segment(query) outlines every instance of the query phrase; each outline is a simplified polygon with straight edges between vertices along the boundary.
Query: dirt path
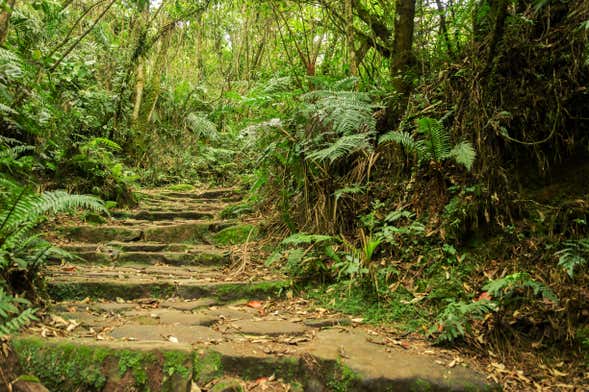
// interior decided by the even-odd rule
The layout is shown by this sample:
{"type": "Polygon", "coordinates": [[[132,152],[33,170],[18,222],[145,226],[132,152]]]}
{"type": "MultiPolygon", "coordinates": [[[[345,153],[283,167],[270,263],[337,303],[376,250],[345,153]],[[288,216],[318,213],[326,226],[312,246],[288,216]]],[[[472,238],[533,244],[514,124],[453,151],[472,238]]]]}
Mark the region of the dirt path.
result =
{"type": "Polygon", "coordinates": [[[54,302],[46,321],[11,341],[12,348],[26,372],[36,375],[51,391],[99,390],[104,391],[298,391],[463,391],[495,389],[484,376],[470,369],[451,352],[437,351],[363,325],[359,320],[332,313],[284,293],[289,285],[283,276],[262,269],[258,274],[236,275],[230,269],[230,248],[226,244],[242,240],[244,230],[238,221],[220,219],[221,210],[241,199],[233,189],[214,189],[196,193],[157,190],[146,192],[138,209],[115,212],[113,220],[99,225],[60,226],[58,242],[65,248],[78,255],[79,259],[67,263],[57,262],[49,268],[48,290],[54,302]]]}

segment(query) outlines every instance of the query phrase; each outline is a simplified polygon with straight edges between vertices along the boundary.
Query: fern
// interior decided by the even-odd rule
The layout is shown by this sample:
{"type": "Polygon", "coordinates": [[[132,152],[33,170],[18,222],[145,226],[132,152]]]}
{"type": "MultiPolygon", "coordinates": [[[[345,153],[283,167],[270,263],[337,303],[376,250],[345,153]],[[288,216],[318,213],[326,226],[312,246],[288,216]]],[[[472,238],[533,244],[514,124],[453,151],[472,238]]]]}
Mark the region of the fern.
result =
{"type": "Polygon", "coordinates": [[[340,189],[336,190],[334,193],[335,199],[338,200],[342,197],[347,194],[361,194],[365,192],[366,188],[363,186],[358,185],[354,185],[354,186],[347,187],[340,189]]]}
{"type": "Polygon", "coordinates": [[[375,107],[371,102],[369,95],[364,93],[345,91],[316,91],[303,95],[302,100],[314,104],[311,108],[312,116],[312,121],[324,128],[333,130],[337,135],[348,135],[359,132],[373,133],[375,131],[376,121],[372,114],[375,107]]]}
{"type": "Polygon", "coordinates": [[[450,145],[450,136],[439,121],[428,117],[417,119],[417,132],[418,132],[426,136],[425,142],[426,144],[426,151],[430,159],[440,162],[449,156],[451,150],[450,145]]]}
{"type": "Polygon", "coordinates": [[[49,256],[59,253],[55,248],[40,238],[35,229],[43,220],[48,213],[53,214],[74,208],[83,208],[97,211],[106,212],[102,202],[92,196],[70,195],[62,191],[48,192],[38,195],[10,181],[2,181],[0,197],[0,278],[9,284],[11,276],[17,271],[23,271],[28,278],[30,284],[34,284],[38,279],[39,268],[49,256]]]}
{"type": "Polygon", "coordinates": [[[400,145],[406,149],[413,152],[423,151],[424,147],[422,142],[414,140],[413,136],[409,133],[400,131],[392,131],[380,137],[379,144],[389,143],[392,142],[400,145]]]}
{"type": "Polygon", "coordinates": [[[325,235],[310,234],[302,233],[295,233],[282,241],[282,245],[292,245],[296,246],[308,244],[316,244],[328,241],[332,241],[336,238],[331,236],[325,235]]]}
{"type": "Polygon", "coordinates": [[[558,265],[566,271],[571,278],[573,278],[576,269],[587,265],[589,258],[589,237],[574,241],[568,241],[564,243],[565,248],[555,253],[555,256],[559,257],[558,265]]]}
{"type": "Polygon", "coordinates": [[[437,341],[442,342],[446,341],[449,342],[464,336],[471,331],[473,321],[483,319],[485,315],[495,310],[495,304],[487,300],[483,300],[470,303],[461,302],[450,302],[438,316],[435,325],[429,329],[429,335],[437,334],[437,341]]]}
{"type": "Polygon", "coordinates": [[[260,89],[262,94],[272,95],[273,94],[289,91],[292,87],[293,79],[289,75],[285,77],[278,77],[272,78],[265,82],[261,89],[260,89]]]}
{"type": "Polygon", "coordinates": [[[312,152],[307,155],[307,159],[320,161],[320,162],[328,160],[332,163],[339,159],[350,155],[355,152],[362,151],[371,150],[370,139],[370,135],[363,133],[359,134],[342,136],[334,142],[327,145],[329,146],[312,152]]]}
{"type": "Polygon", "coordinates": [[[427,117],[417,119],[417,133],[423,135],[423,139],[418,140],[410,133],[398,131],[392,131],[382,136],[379,140],[379,144],[390,143],[395,143],[400,145],[409,151],[416,153],[419,163],[432,160],[438,162],[442,162],[448,159],[452,159],[457,163],[463,165],[469,172],[472,168],[476,157],[476,152],[471,143],[462,141],[452,147],[449,133],[442,125],[440,121],[427,117]]]}
{"type": "Polygon", "coordinates": [[[493,297],[503,300],[514,296],[517,290],[531,290],[534,295],[540,295],[544,298],[556,303],[559,301],[558,298],[551,289],[542,283],[536,281],[527,273],[518,272],[499,279],[493,280],[486,284],[482,289],[486,291],[493,297]]]}
{"type": "Polygon", "coordinates": [[[448,155],[449,158],[453,158],[456,162],[462,165],[469,171],[471,170],[475,160],[476,156],[476,152],[473,147],[471,143],[463,141],[454,146],[448,155]]]}
{"type": "Polygon", "coordinates": [[[206,114],[202,112],[194,112],[189,114],[186,118],[186,126],[197,136],[203,139],[213,141],[219,138],[217,127],[214,123],[207,119],[206,114]]]}

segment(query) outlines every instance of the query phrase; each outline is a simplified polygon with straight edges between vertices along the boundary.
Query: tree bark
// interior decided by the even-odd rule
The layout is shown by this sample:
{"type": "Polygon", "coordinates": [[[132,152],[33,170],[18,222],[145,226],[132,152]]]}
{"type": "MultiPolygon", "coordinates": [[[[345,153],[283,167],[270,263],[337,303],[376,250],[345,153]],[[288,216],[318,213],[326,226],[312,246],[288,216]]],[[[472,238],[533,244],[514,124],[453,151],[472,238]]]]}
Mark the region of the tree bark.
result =
{"type": "Polygon", "coordinates": [[[412,83],[407,74],[410,69],[414,59],[412,48],[413,44],[414,26],[415,8],[416,0],[398,0],[396,9],[394,34],[393,41],[393,57],[391,60],[391,74],[393,86],[399,95],[399,98],[390,102],[387,109],[387,125],[389,129],[394,129],[398,124],[402,116],[406,109],[412,87],[412,83]]]}
{"type": "Polygon", "coordinates": [[[131,119],[131,123],[134,124],[138,120],[141,106],[143,98],[143,94],[145,82],[144,62],[143,58],[139,58],[136,70],[135,98],[134,107],[131,119]]]}
{"type": "Polygon", "coordinates": [[[10,19],[17,0],[8,0],[7,5],[7,9],[3,10],[0,14],[0,45],[3,45],[7,37],[10,19]]]}
{"type": "Polygon", "coordinates": [[[345,3],[346,27],[346,35],[348,50],[349,58],[350,76],[358,76],[358,67],[356,55],[355,45],[354,28],[353,23],[354,19],[352,3],[352,0],[346,0],[345,3]]]}

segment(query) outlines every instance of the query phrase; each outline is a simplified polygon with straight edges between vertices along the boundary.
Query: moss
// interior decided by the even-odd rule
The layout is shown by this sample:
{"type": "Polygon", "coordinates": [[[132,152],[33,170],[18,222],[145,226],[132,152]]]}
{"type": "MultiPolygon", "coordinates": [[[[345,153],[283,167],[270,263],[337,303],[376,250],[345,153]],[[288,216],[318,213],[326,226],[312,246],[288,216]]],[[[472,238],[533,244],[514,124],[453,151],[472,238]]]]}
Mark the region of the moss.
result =
{"type": "Polygon", "coordinates": [[[193,185],[189,184],[181,183],[180,184],[176,184],[168,186],[167,189],[171,191],[181,192],[188,191],[192,191],[195,189],[193,185]]]}
{"type": "Polygon", "coordinates": [[[38,377],[31,375],[20,375],[15,381],[15,382],[19,381],[35,383],[40,383],[40,381],[38,377]]]}
{"type": "Polygon", "coordinates": [[[51,345],[39,338],[28,338],[24,339],[16,339],[12,341],[13,350],[16,354],[21,367],[34,374],[51,390],[73,390],[80,389],[92,391],[97,391],[102,389],[106,382],[106,378],[102,373],[101,367],[104,360],[113,352],[107,349],[82,346],[69,343],[64,343],[57,345],[51,345]]]}
{"type": "Polygon", "coordinates": [[[249,240],[253,240],[257,238],[258,234],[258,230],[256,226],[247,224],[242,225],[236,225],[228,227],[220,231],[213,236],[213,240],[216,245],[236,245],[244,243],[249,240]]]}
{"type": "Polygon", "coordinates": [[[195,356],[193,366],[193,379],[199,384],[207,384],[212,380],[221,377],[223,373],[222,356],[220,353],[213,351],[208,351],[195,356]]]}
{"type": "Polygon", "coordinates": [[[12,339],[12,349],[16,354],[21,368],[34,375],[51,390],[60,391],[80,390],[87,391],[100,391],[107,385],[118,385],[126,390],[150,390],[175,391],[187,384],[191,374],[192,355],[188,352],[165,352],[161,354],[157,351],[125,350],[95,346],[88,346],[67,342],[53,342],[34,337],[12,339]],[[159,369],[163,362],[164,380],[159,369]]]}
{"type": "Polygon", "coordinates": [[[56,300],[81,300],[87,297],[94,298],[115,299],[119,297],[126,299],[133,299],[151,296],[152,297],[162,298],[171,296],[175,294],[176,290],[175,286],[168,283],[154,284],[126,284],[125,282],[109,281],[104,281],[100,282],[68,283],[67,282],[49,283],[48,288],[49,295],[56,300]]]}
{"type": "Polygon", "coordinates": [[[228,379],[223,379],[218,381],[210,390],[210,392],[243,392],[244,388],[242,387],[242,383],[237,379],[226,378],[228,379]]]}
{"type": "Polygon", "coordinates": [[[428,392],[432,391],[432,387],[430,383],[426,381],[421,379],[416,379],[410,387],[410,392],[428,392]]]}
{"type": "Polygon", "coordinates": [[[119,376],[123,376],[126,372],[130,370],[135,378],[136,384],[141,385],[145,385],[148,380],[145,363],[150,363],[155,361],[154,354],[134,351],[125,350],[117,352],[118,360],[119,358],[118,364],[119,376]]]}
{"type": "Polygon", "coordinates": [[[337,364],[332,371],[328,372],[331,376],[328,377],[326,384],[330,391],[339,392],[346,392],[352,389],[354,384],[361,378],[358,374],[338,360],[337,364]]]}
{"type": "Polygon", "coordinates": [[[164,366],[163,370],[166,377],[171,377],[177,374],[184,378],[189,377],[191,373],[189,369],[186,365],[192,361],[191,356],[189,353],[173,351],[168,351],[164,353],[164,366]]]}

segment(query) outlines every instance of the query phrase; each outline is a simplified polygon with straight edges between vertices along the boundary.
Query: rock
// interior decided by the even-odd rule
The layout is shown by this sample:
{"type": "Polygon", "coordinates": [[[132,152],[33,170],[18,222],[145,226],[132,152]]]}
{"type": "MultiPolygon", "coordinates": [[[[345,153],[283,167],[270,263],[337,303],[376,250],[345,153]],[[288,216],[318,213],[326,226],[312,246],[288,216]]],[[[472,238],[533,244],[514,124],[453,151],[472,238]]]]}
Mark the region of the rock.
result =
{"type": "Polygon", "coordinates": [[[12,392],[49,392],[49,390],[43,385],[34,377],[23,377],[22,379],[18,379],[12,383],[12,392]]]}

